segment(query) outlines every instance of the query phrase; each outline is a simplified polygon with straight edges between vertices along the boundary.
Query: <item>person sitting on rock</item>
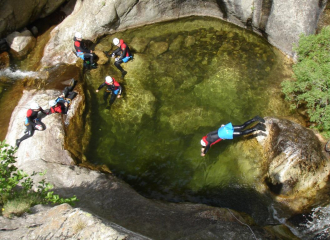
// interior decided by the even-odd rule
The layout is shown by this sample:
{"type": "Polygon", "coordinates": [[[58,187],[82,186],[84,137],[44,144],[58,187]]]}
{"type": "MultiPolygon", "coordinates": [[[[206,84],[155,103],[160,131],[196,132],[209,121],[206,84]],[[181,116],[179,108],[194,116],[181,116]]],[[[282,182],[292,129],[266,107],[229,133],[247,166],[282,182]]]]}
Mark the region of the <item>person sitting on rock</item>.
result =
{"type": "Polygon", "coordinates": [[[238,136],[246,135],[258,130],[265,131],[265,127],[264,122],[266,121],[262,118],[258,116],[254,117],[254,118],[247,121],[241,125],[232,125],[232,123],[229,123],[225,125],[223,125],[217,130],[211,132],[202,138],[201,143],[202,146],[201,151],[201,156],[205,156],[206,152],[207,153],[211,146],[221,141],[222,140],[228,139],[232,139],[238,136]],[[245,129],[247,126],[258,121],[259,121],[259,123],[253,127],[248,129],[245,129]]]}
{"type": "Polygon", "coordinates": [[[77,92],[73,92],[73,90],[77,82],[76,80],[72,79],[71,78],[70,85],[70,86],[65,87],[63,93],[58,98],[54,100],[50,100],[49,103],[50,108],[48,114],[55,113],[61,113],[66,114],[70,105],[72,100],[76,97],[78,93],[77,92]]]}
{"type": "Polygon", "coordinates": [[[83,60],[89,59],[91,68],[95,68],[96,66],[95,62],[94,64],[93,61],[94,56],[92,50],[88,50],[85,46],[82,39],[82,35],[80,32],[76,32],[74,38],[74,45],[76,52],[77,56],[81,58],[83,60]]]}
{"type": "MultiPolygon", "coordinates": [[[[113,52],[112,51],[111,57],[116,59],[115,60],[114,65],[121,71],[122,75],[123,78],[127,73],[121,66],[122,63],[125,63],[132,59],[133,57],[128,46],[127,45],[122,39],[114,38],[113,40],[113,44],[119,47],[113,52]],[[115,58],[116,56],[120,56],[116,58],[115,58]]],[[[105,54],[109,55],[108,53],[105,54]]]]}
{"type": "Polygon", "coordinates": [[[110,93],[111,93],[111,97],[109,101],[110,106],[109,107],[112,105],[116,98],[121,98],[122,88],[118,82],[113,78],[109,76],[108,75],[105,79],[105,82],[100,85],[96,91],[96,92],[100,92],[98,91],[105,86],[107,86],[107,88],[105,92],[104,93],[104,100],[106,105],[107,103],[107,99],[110,93]]]}
{"type": "Polygon", "coordinates": [[[21,137],[22,138],[16,140],[16,147],[18,148],[23,140],[25,140],[33,136],[34,132],[34,130],[38,130],[40,131],[44,130],[44,126],[38,118],[38,116],[39,112],[43,112],[41,113],[47,114],[36,102],[32,103],[30,109],[28,109],[25,121],[26,130],[25,131],[25,135],[21,137]]]}

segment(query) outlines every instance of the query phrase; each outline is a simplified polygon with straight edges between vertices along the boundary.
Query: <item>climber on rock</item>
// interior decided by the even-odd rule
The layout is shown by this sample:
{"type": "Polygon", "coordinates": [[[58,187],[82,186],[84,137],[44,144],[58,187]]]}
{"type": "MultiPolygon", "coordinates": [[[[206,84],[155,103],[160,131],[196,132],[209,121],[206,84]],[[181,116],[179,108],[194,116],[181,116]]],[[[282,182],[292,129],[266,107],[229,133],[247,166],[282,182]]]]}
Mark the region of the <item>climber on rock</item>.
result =
{"type": "Polygon", "coordinates": [[[34,132],[34,130],[38,130],[40,131],[44,130],[44,126],[41,122],[38,117],[39,112],[41,112],[45,114],[48,114],[37,104],[39,103],[34,102],[33,104],[32,102],[30,109],[28,109],[26,116],[25,122],[24,123],[26,127],[25,134],[25,135],[21,137],[22,138],[16,140],[16,147],[18,148],[23,140],[25,140],[33,136],[34,132]]]}
{"type": "Polygon", "coordinates": [[[80,58],[85,61],[85,60],[89,60],[90,61],[90,65],[92,68],[96,68],[96,64],[93,62],[94,56],[93,51],[86,48],[84,43],[82,39],[82,35],[80,32],[76,32],[73,41],[74,39],[74,46],[76,51],[76,55],[80,58]]]}

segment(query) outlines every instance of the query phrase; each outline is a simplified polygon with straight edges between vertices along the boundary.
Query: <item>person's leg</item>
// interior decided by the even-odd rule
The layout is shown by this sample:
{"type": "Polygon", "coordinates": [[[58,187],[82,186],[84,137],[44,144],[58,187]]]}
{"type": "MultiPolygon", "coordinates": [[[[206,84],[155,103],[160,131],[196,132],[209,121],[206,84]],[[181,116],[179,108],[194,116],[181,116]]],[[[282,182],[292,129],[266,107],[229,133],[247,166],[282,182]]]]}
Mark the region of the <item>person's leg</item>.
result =
{"type": "Polygon", "coordinates": [[[103,97],[105,104],[107,103],[107,99],[110,93],[110,92],[105,91],[103,97]]]}
{"type": "Polygon", "coordinates": [[[237,130],[241,130],[245,128],[249,125],[253,123],[254,122],[258,121],[264,123],[265,121],[264,119],[258,116],[254,117],[254,118],[247,121],[241,125],[233,125],[234,131],[237,130]]]}
{"type": "Polygon", "coordinates": [[[234,137],[246,135],[259,130],[264,131],[266,131],[266,128],[264,124],[262,123],[258,123],[257,125],[252,128],[244,130],[235,129],[233,134],[233,138],[234,137]]]}
{"type": "Polygon", "coordinates": [[[33,136],[34,132],[34,128],[32,124],[31,124],[27,126],[26,127],[25,135],[21,137],[22,138],[16,140],[16,147],[18,148],[20,144],[22,141],[27,139],[33,136]]]}
{"type": "Polygon", "coordinates": [[[119,61],[115,61],[114,65],[121,71],[123,77],[128,73],[121,67],[121,63],[123,63],[123,61],[121,60],[117,60],[119,61]]]}
{"type": "Polygon", "coordinates": [[[111,97],[109,101],[109,104],[112,105],[113,104],[117,97],[117,95],[113,93],[112,92],[111,97]]]}
{"type": "Polygon", "coordinates": [[[85,59],[88,58],[90,62],[91,65],[93,65],[93,54],[91,53],[84,53],[84,57],[85,59]]]}

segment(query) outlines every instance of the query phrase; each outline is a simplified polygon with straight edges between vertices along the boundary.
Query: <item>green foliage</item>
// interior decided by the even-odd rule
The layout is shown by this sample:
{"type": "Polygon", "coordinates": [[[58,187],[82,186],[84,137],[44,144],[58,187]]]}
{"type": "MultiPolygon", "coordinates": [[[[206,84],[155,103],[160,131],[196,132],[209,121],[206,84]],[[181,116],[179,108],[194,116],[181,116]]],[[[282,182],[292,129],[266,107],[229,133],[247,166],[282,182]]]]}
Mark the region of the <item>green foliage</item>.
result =
{"type": "Polygon", "coordinates": [[[46,173],[38,173],[34,172],[30,175],[27,174],[20,170],[14,165],[16,162],[16,158],[14,155],[17,150],[5,143],[0,141],[0,204],[2,206],[2,211],[5,216],[9,216],[13,214],[19,215],[27,211],[32,206],[38,204],[56,204],[67,203],[72,204],[77,200],[76,196],[69,198],[61,198],[52,191],[50,190],[54,187],[43,179],[35,186],[32,177],[38,174],[42,176],[46,173]],[[36,192],[32,189],[36,187],[36,192]]]}
{"type": "Polygon", "coordinates": [[[319,129],[325,131],[330,131],[330,108],[329,104],[330,92],[329,90],[330,86],[330,27],[325,27],[319,34],[306,36],[302,35],[299,41],[299,46],[294,48],[298,55],[298,62],[293,66],[294,75],[294,79],[282,82],[282,92],[286,95],[286,99],[292,102],[291,108],[296,108],[301,106],[305,107],[310,118],[310,121],[317,123],[319,129]]]}

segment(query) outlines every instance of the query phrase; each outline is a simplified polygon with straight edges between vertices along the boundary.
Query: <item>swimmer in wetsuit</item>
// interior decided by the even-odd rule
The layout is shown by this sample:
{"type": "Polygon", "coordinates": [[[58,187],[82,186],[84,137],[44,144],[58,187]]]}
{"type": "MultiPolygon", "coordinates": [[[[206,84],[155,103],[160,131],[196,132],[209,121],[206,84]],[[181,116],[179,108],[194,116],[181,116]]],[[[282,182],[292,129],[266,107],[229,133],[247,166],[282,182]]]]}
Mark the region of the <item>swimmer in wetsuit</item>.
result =
{"type": "Polygon", "coordinates": [[[257,116],[252,119],[247,121],[241,125],[232,125],[232,123],[229,123],[225,125],[223,125],[217,130],[211,132],[202,138],[201,143],[202,146],[201,151],[201,156],[205,156],[206,152],[207,153],[211,146],[221,141],[222,140],[228,139],[232,139],[235,137],[244,135],[249,134],[255,131],[262,130],[260,131],[265,131],[265,125],[263,124],[265,121],[264,119],[258,116],[257,116]],[[258,121],[260,122],[255,126],[251,128],[247,129],[245,129],[247,126],[258,121]]]}
{"type": "Polygon", "coordinates": [[[107,99],[111,92],[111,97],[109,101],[110,106],[112,105],[116,98],[120,98],[122,93],[122,88],[118,82],[113,78],[109,76],[108,75],[105,79],[105,82],[104,82],[100,85],[96,91],[98,93],[100,89],[104,87],[105,86],[107,86],[107,88],[105,92],[103,97],[104,97],[105,104],[107,103],[107,99]]]}

